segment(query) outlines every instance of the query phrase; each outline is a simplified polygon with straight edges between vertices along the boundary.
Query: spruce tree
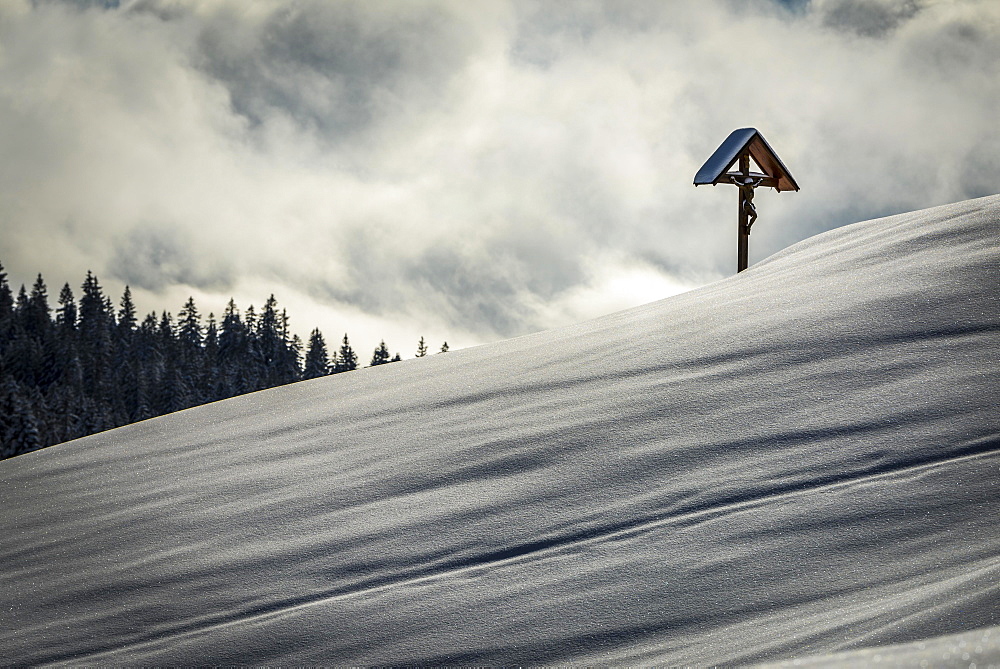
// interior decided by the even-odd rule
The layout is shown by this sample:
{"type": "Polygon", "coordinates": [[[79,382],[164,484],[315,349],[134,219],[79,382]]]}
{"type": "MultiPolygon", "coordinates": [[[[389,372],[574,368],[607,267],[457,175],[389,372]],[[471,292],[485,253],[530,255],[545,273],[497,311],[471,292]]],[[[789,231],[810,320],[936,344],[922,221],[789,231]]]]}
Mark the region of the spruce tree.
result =
{"type": "Polygon", "coordinates": [[[137,325],[136,311],[131,294],[130,287],[126,284],[120,303],[120,308],[118,312],[118,319],[117,324],[121,339],[125,341],[137,325]]]}
{"type": "MultiPolygon", "coordinates": [[[[13,330],[9,339],[0,351],[0,367],[4,371],[4,376],[9,377],[26,387],[32,387],[38,384],[42,365],[42,347],[38,339],[30,335],[18,324],[13,330]]],[[[20,315],[16,309],[15,316],[20,321],[20,315]]]]}
{"type": "Polygon", "coordinates": [[[25,317],[29,310],[29,298],[24,284],[21,284],[16,300],[15,299],[14,313],[19,319],[22,325],[25,317]]]}
{"type": "Polygon", "coordinates": [[[76,332],[77,311],[75,298],[69,284],[65,283],[59,294],[55,323],[55,343],[60,374],[59,387],[53,390],[55,397],[52,403],[53,410],[59,412],[60,416],[56,421],[56,435],[51,443],[58,443],[72,437],[63,436],[69,432],[60,426],[65,426],[67,418],[62,415],[73,411],[80,398],[82,384],[74,385],[75,375],[81,372],[76,332]]]}
{"type": "Polygon", "coordinates": [[[83,370],[85,388],[92,397],[103,398],[109,391],[109,371],[111,364],[111,341],[110,334],[114,316],[109,313],[106,300],[96,277],[89,270],[82,286],[82,294],[79,302],[78,333],[80,348],[80,358],[83,370]]]}
{"type": "Polygon", "coordinates": [[[173,318],[171,313],[164,310],[161,314],[157,331],[157,337],[161,352],[165,359],[175,358],[174,354],[175,352],[174,323],[173,318]]]}
{"type": "Polygon", "coordinates": [[[184,404],[183,408],[199,403],[204,399],[200,391],[204,386],[203,336],[200,316],[192,296],[187,301],[179,313],[176,334],[178,359],[173,361],[178,374],[183,378],[185,386],[185,392],[180,404],[184,404]]]}
{"type": "Polygon", "coordinates": [[[186,388],[186,392],[182,402],[184,408],[205,402],[208,397],[205,393],[206,389],[206,371],[203,331],[200,315],[195,304],[193,297],[189,298],[178,315],[177,334],[177,342],[179,357],[175,364],[179,375],[183,377],[186,388]]]}
{"type": "Polygon", "coordinates": [[[419,339],[416,355],[416,357],[425,357],[428,352],[428,348],[426,344],[423,336],[419,339]]]}
{"type": "Polygon", "coordinates": [[[251,304],[247,309],[245,313],[244,323],[247,334],[251,339],[255,338],[257,335],[257,318],[254,306],[251,304]]]}
{"type": "Polygon", "coordinates": [[[120,300],[117,321],[114,327],[112,339],[112,367],[110,371],[113,381],[113,390],[109,398],[111,407],[110,416],[112,424],[120,425],[136,421],[142,401],[142,372],[135,349],[136,336],[136,312],[129,286],[126,285],[120,300]]]}
{"type": "Polygon", "coordinates": [[[302,371],[303,347],[301,338],[297,334],[292,336],[291,340],[287,345],[285,356],[285,371],[287,383],[291,383],[301,380],[302,371]]]}
{"type": "Polygon", "coordinates": [[[441,353],[445,353],[449,351],[449,346],[447,342],[446,341],[442,344],[441,348],[439,352],[441,353]]]}
{"type": "Polygon", "coordinates": [[[255,306],[251,305],[246,309],[244,321],[247,339],[245,355],[239,360],[238,369],[240,377],[238,394],[259,390],[266,387],[266,376],[267,368],[260,340],[260,318],[256,315],[255,306]]]}
{"type": "Polygon", "coordinates": [[[47,288],[40,272],[31,290],[27,305],[28,310],[25,319],[25,330],[31,335],[39,338],[47,335],[51,329],[50,310],[48,303],[47,288]]]}
{"type": "Polygon", "coordinates": [[[220,399],[230,397],[250,390],[243,387],[241,368],[248,356],[248,334],[235,303],[231,298],[224,312],[219,338],[218,353],[218,364],[220,372],[220,399]]]}
{"type": "Polygon", "coordinates": [[[209,313],[204,335],[204,345],[207,353],[209,351],[215,352],[218,346],[218,326],[217,326],[214,313],[209,313]]]}
{"type": "MultiPolygon", "coordinates": [[[[30,293],[22,321],[24,334],[32,343],[31,348],[37,356],[32,362],[33,366],[31,373],[34,382],[25,388],[26,392],[35,388],[46,391],[57,381],[62,372],[59,352],[49,308],[47,290],[42,275],[39,273],[30,293]]],[[[34,398],[44,404],[44,397],[34,398]]],[[[40,417],[43,413],[40,409],[37,413],[40,417]]]]}
{"type": "Polygon", "coordinates": [[[136,409],[136,419],[140,420],[160,414],[154,397],[165,375],[165,360],[160,342],[158,320],[155,312],[151,312],[142,321],[135,334],[134,354],[140,370],[140,392],[136,409]]]}
{"type": "Polygon", "coordinates": [[[262,360],[265,370],[265,378],[270,386],[275,384],[277,374],[275,368],[280,364],[280,352],[281,336],[279,330],[279,317],[277,311],[277,301],[272,293],[265,303],[260,315],[257,328],[257,339],[262,360]]]}
{"type": "Polygon", "coordinates": [[[205,366],[202,392],[203,396],[208,402],[224,398],[219,365],[219,335],[214,313],[209,312],[208,318],[204,336],[204,350],[203,361],[205,366]]]}
{"type": "Polygon", "coordinates": [[[0,335],[3,334],[5,323],[12,317],[14,303],[13,299],[13,295],[7,280],[7,275],[3,270],[2,264],[0,264],[0,335]]]}
{"type": "Polygon", "coordinates": [[[312,379],[324,376],[330,373],[330,363],[326,344],[323,336],[319,328],[315,328],[310,335],[304,366],[303,375],[303,379],[312,379]]]}
{"type": "Polygon", "coordinates": [[[245,329],[234,300],[231,298],[224,312],[219,337],[219,357],[224,360],[238,355],[241,343],[245,338],[245,329]]]}
{"type": "Polygon", "coordinates": [[[36,450],[43,445],[40,437],[37,423],[31,405],[22,395],[22,389],[8,377],[0,388],[0,460],[36,450]]]}
{"type": "Polygon", "coordinates": [[[370,365],[373,366],[384,364],[390,362],[390,356],[389,351],[383,339],[374,351],[370,365]]]}
{"type": "Polygon", "coordinates": [[[202,329],[200,320],[200,316],[192,296],[187,301],[181,310],[178,315],[178,341],[185,352],[191,352],[200,349],[202,342],[202,329]]]}
{"type": "Polygon", "coordinates": [[[336,372],[341,372],[356,370],[358,358],[350,344],[348,339],[348,335],[345,333],[337,358],[336,372]]]}
{"type": "Polygon", "coordinates": [[[61,290],[58,300],[59,306],[56,316],[56,324],[61,336],[65,337],[71,332],[75,332],[77,317],[77,312],[75,298],[68,282],[66,282],[61,290]]]}
{"type": "Polygon", "coordinates": [[[176,406],[174,389],[177,364],[176,341],[174,337],[174,325],[172,315],[164,309],[161,313],[153,338],[155,355],[157,359],[156,371],[157,383],[151,390],[151,401],[154,415],[161,415],[176,410],[176,406]]]}
{"type": "Polygon", "coordinates": [[[278,385],[290,383],[300,380],[302,373],[301,365],[302,359],[302,342],[298,335],[291,335],[290,322],[286,309],[282,309],[277,321],[278,341],[276,346],[273,384],[278,385]]]}

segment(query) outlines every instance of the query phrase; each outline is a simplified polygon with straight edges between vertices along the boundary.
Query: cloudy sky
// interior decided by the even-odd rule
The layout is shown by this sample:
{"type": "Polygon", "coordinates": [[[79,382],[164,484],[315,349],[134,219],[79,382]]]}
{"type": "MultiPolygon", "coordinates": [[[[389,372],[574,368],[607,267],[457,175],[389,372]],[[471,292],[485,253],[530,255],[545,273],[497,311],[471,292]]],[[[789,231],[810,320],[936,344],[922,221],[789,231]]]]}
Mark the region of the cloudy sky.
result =
{"type": "Polygon", "coordinates": [[[669,295],[730,275],[735,267],[735,188],[692,187],[693,174],[732,129],[754,125],[763,133],[803,187],[799,193],[760,192],[750,263],[810,235],[859,220],[1000,192],[1000,2],[989,0],[528,1],[153,0],[90,2],[3,0],[0,4],[0,258],[15,289],[42,271],[53,299],[67,280],[78,294],[85,272],[92,269],[115,301],[129,283],[141,312],[174,311],[192,294],[203,313],[220,313],[231,296],[244,309],[274,293],[303,337],[316,325],[333,341],[347,331],[365,358],[380,338],[409,358],[419,337],[467,346],[573,322],[669,295]]]}

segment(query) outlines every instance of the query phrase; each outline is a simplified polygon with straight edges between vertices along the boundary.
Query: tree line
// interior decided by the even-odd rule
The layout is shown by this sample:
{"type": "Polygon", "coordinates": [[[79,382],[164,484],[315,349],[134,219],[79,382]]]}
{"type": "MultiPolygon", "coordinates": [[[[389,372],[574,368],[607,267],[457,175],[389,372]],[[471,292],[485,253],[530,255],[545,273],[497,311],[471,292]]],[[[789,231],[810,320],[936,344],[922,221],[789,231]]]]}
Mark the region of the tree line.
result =
{"type": "MultiPolygon", "coordinates": [[[[319,328],[313,330],[303,352],[303,342],[289,330],[289,318],[272,294],[258,312],[251,304],[242,314],[231,298],[219,322],[211,312],[204,323],[192,296],[177,314],[151,312],[140,321],[128,285],[116,307],[89,270],[78,301],[68,283],[61,288],[54,311],[49,305],[48,290],[40,273],[29,292],[23,284],[15,298],[0,264],[0,459],[186,408],[284,384],[357,369],[358,357],[345,334],[338,349],[330,350],[319,328]]],[[[392,357],[383,339],[373,353],[370,366],[402,360],[398,353],[392,357]]],[[[422,336],[415,355],[422,358],[429,350],[422,336]]],[[[440,351],[449,350],[446,341],[440,351]]]]}

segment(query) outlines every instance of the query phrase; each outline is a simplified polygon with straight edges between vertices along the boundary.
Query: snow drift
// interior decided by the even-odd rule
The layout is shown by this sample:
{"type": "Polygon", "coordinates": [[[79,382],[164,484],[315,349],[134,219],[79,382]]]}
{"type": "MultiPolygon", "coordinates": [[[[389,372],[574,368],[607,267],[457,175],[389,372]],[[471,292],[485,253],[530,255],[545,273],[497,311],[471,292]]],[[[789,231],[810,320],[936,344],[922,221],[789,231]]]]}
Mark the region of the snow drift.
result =
{"type": "Polygon", "coordinates": [[[1000,662],[1000,423],[997,382],[1000,341],[1000,195],[844,227],[795,245],[742,274],[689,293],[568,328],[297,384],[200,407],[0,462],[0,663],[302,664],[748,663],[814,655],[831,662],[848,650],[879,646],[903,659],[970,641],[965,656],[1000,662]]]}

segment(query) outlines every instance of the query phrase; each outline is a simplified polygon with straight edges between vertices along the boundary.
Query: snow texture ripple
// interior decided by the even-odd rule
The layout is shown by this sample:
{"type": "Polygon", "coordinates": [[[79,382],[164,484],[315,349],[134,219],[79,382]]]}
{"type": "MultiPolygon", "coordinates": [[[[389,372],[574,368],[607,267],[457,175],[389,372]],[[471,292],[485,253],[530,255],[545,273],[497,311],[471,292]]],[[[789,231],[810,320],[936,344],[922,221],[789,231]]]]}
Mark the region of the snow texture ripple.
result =
{"type": "Polygon", "coordinates": [[[945,652],[962,666],[1000,664],[1000,395],[1000,195],[843,227],[802,242],[736,276],[686,294],[563,329],[287,386],[165,416],[0,462],[0,664],[749,664],[938,663],[945,652]]]}

